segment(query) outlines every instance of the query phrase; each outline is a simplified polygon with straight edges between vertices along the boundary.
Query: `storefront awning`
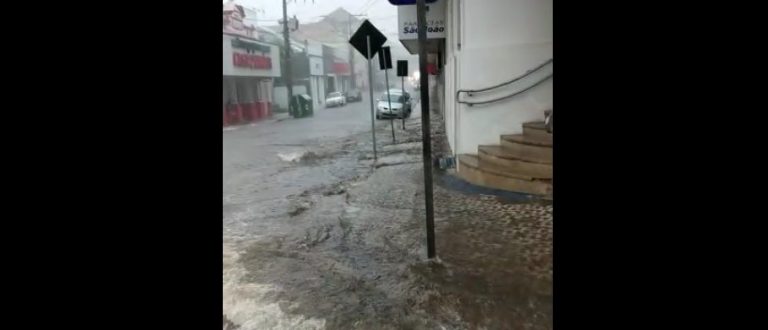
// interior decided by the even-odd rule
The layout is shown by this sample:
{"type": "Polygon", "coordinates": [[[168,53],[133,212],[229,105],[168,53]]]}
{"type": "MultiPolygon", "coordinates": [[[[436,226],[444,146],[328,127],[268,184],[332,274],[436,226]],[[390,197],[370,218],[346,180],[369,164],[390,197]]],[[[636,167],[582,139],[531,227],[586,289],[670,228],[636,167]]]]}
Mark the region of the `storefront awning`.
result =
{"type": "Polygon", "coordinates": [[[234,38],[231,42],[233,48],[245,49],[246,51],[251,52],[270,53],[270,46],[258,44],[259,43],[249,42],[245,41],[239,38],[234,38]]]}

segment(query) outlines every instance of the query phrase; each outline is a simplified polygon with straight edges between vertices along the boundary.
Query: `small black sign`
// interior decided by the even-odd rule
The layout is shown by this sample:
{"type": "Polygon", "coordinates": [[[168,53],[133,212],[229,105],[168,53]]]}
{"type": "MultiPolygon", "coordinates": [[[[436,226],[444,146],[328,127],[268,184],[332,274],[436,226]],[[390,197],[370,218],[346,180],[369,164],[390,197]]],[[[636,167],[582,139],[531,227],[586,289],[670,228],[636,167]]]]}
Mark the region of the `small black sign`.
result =
{"type": "Polygon", "coordinates": [[[398,60],[397,63],[397,76],[402,77],[407,77],[408,75],[408,61],[406,60],[398,60]]]}
{"type": "Polygon", "coordinates": [[[382,47],[380,52],[378,54],[380,68],[381,70],[390,69],[392,68],[392,64],[391,57],[390,48],[391,47],[387,46],[386,47],[382,47]]]}
{"type": "Polygon", "coordinates": [[[367,59],[371,59],[381,48],[382,45],[386,42],[387,38],[371,23],[367,20],[364,20],[363,22],[349,40],[350,44],[367,59]],[[367,54],[367,40],[370,35],[371,51],[371,55],[367,54]]]}

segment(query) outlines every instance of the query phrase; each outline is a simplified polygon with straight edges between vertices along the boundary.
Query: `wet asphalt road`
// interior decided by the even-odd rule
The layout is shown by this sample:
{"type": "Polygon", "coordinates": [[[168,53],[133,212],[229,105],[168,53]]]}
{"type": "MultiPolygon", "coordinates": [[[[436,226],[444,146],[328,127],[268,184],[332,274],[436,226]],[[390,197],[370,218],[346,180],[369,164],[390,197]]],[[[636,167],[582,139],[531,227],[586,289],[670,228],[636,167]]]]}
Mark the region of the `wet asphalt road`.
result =
{"type": "Polygon", "coordinates": [[[376,167],[372,166],[369,104],[366,100],[339,108],[317,110],[313,118],[275,120],[223,131],[223,308],[226,329],[551,329],[551,208],[534,205],[508,205],[480,196],[466,196],[435,186],[437,245],[440,262],[427,262],[424,258],[423,192],[418,110],[408,121],[409,133],[396,129],[398,144],[392,146],[389,121],[377,121],[377,140],[380,153],[376,167]]]}
{"type": "MultiPolygon", "coordinates": [[[[286,197],[316,186],[356,176],[358,169],[356,158],[340,155],[344,146],[349,153],[359,151],[364,152],[363,148],[371,149],[369,105],[366,98],[361,102],[350,103],[345,106],[318,110],[313,117],[298,119],[280,116],[282,120],[272,120],[250,125],[241,126],[234,129],[228,128],[223,132],[223,186],[224,234],[225,238],[273,234],[281,227],[279,219],[287,202],[286,197]],[[317,158],[339,158],[337,163],[324,166],[309,164],[302,166],[283,160],[307,151],[322,154],[317,158]]],[[[383,127],[386,123],[377,120],[376,125],[383,127]]]]}
{"type": "MultiPolygon", "coordinates": [[[[223,131],[223,193],[224,289],[224,314],[242,329],[338,328],[350,326],[361,313],[357,307],[370,308],[355,302],[358,293],[348,285],[362,285],[366,277],[377,277],[375,271],[354,272],[349,267],[365,266],[385,255],[360,246],[361,235],[356,238],[357,243],[347,243],[352,231],[359,235],[363,225],[358,220],[383,222],[397,210],[374,210],[349,205],[347,190],[357,180],[372,173],[371,161],[364,159],[372,153],[369,106],[366,99],[341,107],[318,110],[312,118],[270,121],[223,131]],[[312,153],[296,163],[290,159],[308,152],[312,153]],[[333,302],[326,301],[327,295],[339,297],[333,302]]],[[[375,121],[379,130],[378,145],[383,146],[382,138],[390,140],[389,121],[375,121]]],[[[379,290],[367,288],[368,294],[376,303],[391,304],[381,297],[379,290]]],[[[368,309],[368,320],[376,319],[376,311],[368,309]]],[[[400,196],[410,201],[413,194],[400,196]]]]}

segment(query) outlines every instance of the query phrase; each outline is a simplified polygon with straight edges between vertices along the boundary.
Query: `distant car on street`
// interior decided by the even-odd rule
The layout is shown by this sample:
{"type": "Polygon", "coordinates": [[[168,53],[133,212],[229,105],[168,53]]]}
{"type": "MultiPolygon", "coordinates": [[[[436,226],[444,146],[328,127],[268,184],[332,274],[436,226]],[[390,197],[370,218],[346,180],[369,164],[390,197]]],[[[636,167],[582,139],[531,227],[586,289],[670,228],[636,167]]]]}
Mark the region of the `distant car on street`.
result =
{"type": "Polygon", "coordinates": [[[329,93],[327,97],[325,102],[327,107],[331,107],[344,106],[346,103],[346,98],[343,93],[339,92],[331,92],[333,93],[329,93]]]}
{"type": "Polygon", "coordinates": [[[362,101],[362,92],[358,89],[352,89],[344,93],[348,102],[358,102],[362,101]]]}

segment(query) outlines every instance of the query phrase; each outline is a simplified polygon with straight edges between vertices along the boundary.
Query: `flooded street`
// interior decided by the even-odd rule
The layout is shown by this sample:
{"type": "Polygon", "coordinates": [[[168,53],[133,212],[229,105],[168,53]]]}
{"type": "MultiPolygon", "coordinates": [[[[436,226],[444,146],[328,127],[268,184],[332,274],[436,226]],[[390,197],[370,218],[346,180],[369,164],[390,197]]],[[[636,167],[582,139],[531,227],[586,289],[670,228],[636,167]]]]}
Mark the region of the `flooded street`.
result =
{"type": "Polygon", "coordinates": [[[463,193],[435,184],[435,218],[438,261],[426,261],[422,166],[418,106],[414,103],[414,116],[407,121],[407,131],[402,131],[400,121],[395,121],[397,144],[392,144],[389,121],[376,121],[379,161],[373,164],[368,103],[366,99],[343,107],[318,110],[312,118],[273,120],[223,131],[223,252],[224,329],[552,329],[551,241],[552,206],[538,202],[512,203],[494,197],[463,193]]]}

